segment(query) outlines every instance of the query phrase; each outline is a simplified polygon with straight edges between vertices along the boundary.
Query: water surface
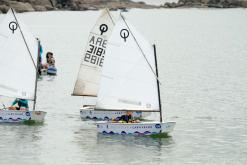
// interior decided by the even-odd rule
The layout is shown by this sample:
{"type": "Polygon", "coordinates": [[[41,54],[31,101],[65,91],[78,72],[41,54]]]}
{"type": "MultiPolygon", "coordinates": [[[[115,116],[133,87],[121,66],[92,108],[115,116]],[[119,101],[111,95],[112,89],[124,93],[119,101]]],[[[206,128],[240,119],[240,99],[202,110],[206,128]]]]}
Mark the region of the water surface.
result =
{"type": "MultiPolygon", "coordinates": [[[[76,12],[46,12],[24,13],[19,15],[35,35],[41,39],[45,51],[54,51],[58,73],[56,77],[45,77],[38,83],[38,96],[37,109],[49,112],[44,125],[37,126],[15,125],[4,124],[0,126],[0,164],[17,165],[50,165],[57,164],[66,165],[99,164],[152,164],[156,165],[171,164],[245,164],[247,160],[247,79],[247,10],[243,9],[212,10],[204,9],[173,9],[171,10],[132,10],[124,14],[128,20],[152,42],[157,44],[158,62],[161,82],[162,102],[165,118],[169,120],[175,120],[177,124],[170,138],[162,139],[155,139],[143,137],[113,136],[105,136],[97,134],[94,124],[90,122],[81,121],[79,117],[79,108],[83,102],[81,97],[71,97],[74,83],[78,72],[80,61],[87,39],[88,33],[99,15],[98,11],[76,12]]],[[[152,114],[150,118],[158,120],[158,114],[152,114]]],[[[0,15],[1,20],[4,15],[0,15]]]]}

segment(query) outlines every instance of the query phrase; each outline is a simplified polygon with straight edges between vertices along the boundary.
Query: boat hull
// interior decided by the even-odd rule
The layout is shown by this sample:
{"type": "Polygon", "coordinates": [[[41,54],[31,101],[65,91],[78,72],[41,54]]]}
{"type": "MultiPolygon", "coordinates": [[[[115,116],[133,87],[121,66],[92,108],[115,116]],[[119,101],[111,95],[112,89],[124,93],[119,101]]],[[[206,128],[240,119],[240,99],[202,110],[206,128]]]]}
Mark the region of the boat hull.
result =
{"type": "Polygon", "coordinates": [[[48,67],[47,72],[48,75],[56,75],[57,73],[57,69],[54,67],[48,67]]]}
{"type": "Polygon", "coordinates": [[[118,123],[102,122],[98,122],[96,123],[98,132],[104,134],[109,134],[132,135],[148,135],[163,134],[167,134],[173,131],[174,128],[176,123],[174,122],[161,122],[163,123],[157,122],[151,122],[133,123],[118,123]]]}
{"type": "Polygon", "coordinates": [[[40,111],[28,111],[10,110],[0,110],[0,123],[22,123],[26,121],[31,120],[35,122],[43,122],[45,118],[46,114],[46,112],[40,111]]]}
{"type": "MultiPolygon", "coordinates": [[[[126,111],[96,111],[93,109],[84,108],[80,109],[80,115],[81,119],[85,119],[100,120],[108,120],[115,119],[122,116],[122,115],[126,114],[126,111]]],[[[132,114],[134,118],[142,118],[142,112],[133,112],[132,114]]]]}

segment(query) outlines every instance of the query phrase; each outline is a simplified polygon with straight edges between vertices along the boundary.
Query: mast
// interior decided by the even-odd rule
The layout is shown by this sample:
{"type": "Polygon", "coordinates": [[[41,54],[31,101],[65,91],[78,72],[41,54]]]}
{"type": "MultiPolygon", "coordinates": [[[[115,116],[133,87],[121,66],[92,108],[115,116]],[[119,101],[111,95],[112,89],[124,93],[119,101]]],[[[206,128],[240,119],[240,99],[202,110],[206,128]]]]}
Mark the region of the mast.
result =
{"type": "Polygon", "coordinates": [[[37,39],[38,45],[38,50],[37,63],[36,72],[35,87],[34,96],[33,111],[35,111],[36,105],[37,91],[37,86],[38,76],[39,74],[38,69],[40,64],[39,64],[40,50],[40,41],[41,40],[37,39]]]}
{"type": "MultiPolygon", "coordinates": [[[[160,122],[162,122],[162,107],[161,103],[160,90],[159,80],[157,79],[157,84],[158,96],[159,103],[160,117],[160,122]]],[[[157,59],[156,52],[156,48],[155,44],[153,44],[154,52],[155,62],[156,72],[157,78],[159,77],[158,74],[158,70],[157,59]]]]}

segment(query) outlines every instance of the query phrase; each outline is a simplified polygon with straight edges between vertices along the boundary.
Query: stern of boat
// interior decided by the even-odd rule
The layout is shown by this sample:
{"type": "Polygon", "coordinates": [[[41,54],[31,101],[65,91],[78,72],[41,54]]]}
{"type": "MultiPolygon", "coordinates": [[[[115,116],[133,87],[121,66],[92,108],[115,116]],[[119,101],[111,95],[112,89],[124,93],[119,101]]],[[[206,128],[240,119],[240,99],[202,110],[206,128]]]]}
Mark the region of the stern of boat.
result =
{"type": "MultiPolygon", "coordinates": [[[[176,122],[162,122],[161,124],[160,122],[161,128],[161,133],[168,133],[173,131],[176,124],[176,122]]],[[[156,126],[157,128],[157,123],[156,126]]]]}
{"type": "Polygon", "coordinates": [[[32,121],[37,122],[43,122],[46,114],[46,112],[40,111],[30,111],[12,110],[0,110],[0,123],[19,123],[32,120],[32,121]]]}
{"type": "Polygon", "coordinates": [[[43,122],[45,118],[47,112],[41,111],[30,111],[31,113],[31,120],[35,121],[36,122],[43,122]]]}

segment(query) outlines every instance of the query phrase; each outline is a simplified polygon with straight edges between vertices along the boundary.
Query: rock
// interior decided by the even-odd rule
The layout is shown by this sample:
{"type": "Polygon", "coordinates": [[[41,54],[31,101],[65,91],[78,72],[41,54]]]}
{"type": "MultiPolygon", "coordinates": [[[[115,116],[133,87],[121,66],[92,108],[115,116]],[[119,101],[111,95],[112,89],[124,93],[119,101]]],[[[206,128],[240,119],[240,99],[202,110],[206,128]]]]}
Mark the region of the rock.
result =
{"type": "Polygon", "coordinates": [[[179,0],[177,4],[175,5],[171,3],[165,3],[164,7],[198,7],[200,8],[205,7],[220,8],[224,8],[241,7],[247,7],[247,0],[179,0]]]}
{"type": "Polygon", "coordinates": [[[6,13],[10,7],[14,8],[17,12],[34,11],[40,11],[55,10],[59,9],[64,10],[96,10],[107,7],[112,10],[122,9],[139,8],[147,9],[152,8],[159,8],[161,7],[166,8],[193,7],[200,8],[204,7],[221,8],[243,7],[247,7],[247,0],[178,0],[177,4],[176,2],[168,3],[168,2],[161,6],[148,5],[143,2],[134,2],[130,0],[0,0],[0,9],[1,13],[6,13]]]}
{"type": "Polygon", "coordinates": [[[54,6],[49,5],[45,5],[46,10],[50,11],[51,10],[58,9],[53,7],[54,6]]]}
{"type": "Polygon", "coordinates": [[[36,11],[46,11],[47,9],[46,10],[45,6],[38,5],[34,5],[33,7],[35,10],[36,11]]]}
{"type": "Polygon", "coordinates": [[[149,5],[148,5],[143,2],[134,2],[130,0],[0,0],[0,4],[1,8],[0,7],[1,12],[6,12],[6,8],[8,9],[7,10],[11,7],[15,9],[17,12],[34,11],[57,10],[55,9],[70,10],[96,10],[107,7],[110,9],[114,9],[115,10],[121,8],[127,8],[125,9],[134,8],[158,8],[157,6],[149,5]]]}
{"type": "Polygon", "coordinates": [[[240,2],[241,6],[242,7],[247,8],[247,0],[244,0],[240,2]]]}
{"type": "Polygon", "coordinates": [[[7,13],[7,12],[9,9],[9,7],[5,5],[0,5],[0,11],[3,13],[7,13]]]}
{"type": "Polygon", "coordinates": [[[145,5],[145,2],[141,1],[137,3],[145,5]]]}
{"type": "Polygon", "coordinates": [[[15,11],[19,12],[34,11],[34,10],[31,4],[24,2],[13,1],[3,0],[4,3],[5,1],[6,7],[7,5],[9,9],[10,7],[14,9],[15,9],[15,11]]]}
{"type": "Polygon", "coordinates": [[[48,11],[56,9],[57,8],[52,7],[54,6],[48,5],[43,6],[39,5],[33,5],[33,7],[35,10],[36,11],[48,11]]]}
{"type": "Polygon", "coordinates": [[[172,3],[168,2],[167,1],[164,5],[164,7],[169,8],[173,8],[173,7],[172,3]]]}

